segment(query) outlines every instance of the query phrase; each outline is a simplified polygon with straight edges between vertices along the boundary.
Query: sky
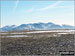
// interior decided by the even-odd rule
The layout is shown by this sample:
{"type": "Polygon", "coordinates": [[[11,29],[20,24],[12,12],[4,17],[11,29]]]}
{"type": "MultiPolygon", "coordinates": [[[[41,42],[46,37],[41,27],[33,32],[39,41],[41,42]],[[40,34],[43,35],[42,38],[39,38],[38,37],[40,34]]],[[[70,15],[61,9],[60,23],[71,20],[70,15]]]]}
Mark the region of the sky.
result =
{"type": "Polygon", "coordinates": [[[9,1],[10,0],[6,1],[1,1],[1,27],[8,25],[14,25],[27,24],[32,23],[45,22],[43,23],[52,22],[60,25],[65,24],[70,25],[74,25],[74,1],[59,1],[61,0],[53,1],[29,1],[17,0],[13,1],[15,0],[9,1]]]}

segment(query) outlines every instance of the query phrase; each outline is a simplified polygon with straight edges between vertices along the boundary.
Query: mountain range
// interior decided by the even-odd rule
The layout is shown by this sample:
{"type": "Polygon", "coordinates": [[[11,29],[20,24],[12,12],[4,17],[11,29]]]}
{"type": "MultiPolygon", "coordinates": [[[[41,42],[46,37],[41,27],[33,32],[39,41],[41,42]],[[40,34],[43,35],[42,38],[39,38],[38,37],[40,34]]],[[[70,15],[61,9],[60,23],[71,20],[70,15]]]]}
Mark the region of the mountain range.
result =
{"type": "Polygon", "coordinates": [[[68,25],[64,25],[66,24],[61,25],[55,24],[51,22],[47,22],[49,23],[34,23],[26,24],[22,24],[18,26],[16,25],[12,25],[10,26],[8,25],[1,28],[1,31],[5,32],[6,31],[17,31],[30,30],[44,30],[57,29],[74,29],[74,26],[68,25]]]}

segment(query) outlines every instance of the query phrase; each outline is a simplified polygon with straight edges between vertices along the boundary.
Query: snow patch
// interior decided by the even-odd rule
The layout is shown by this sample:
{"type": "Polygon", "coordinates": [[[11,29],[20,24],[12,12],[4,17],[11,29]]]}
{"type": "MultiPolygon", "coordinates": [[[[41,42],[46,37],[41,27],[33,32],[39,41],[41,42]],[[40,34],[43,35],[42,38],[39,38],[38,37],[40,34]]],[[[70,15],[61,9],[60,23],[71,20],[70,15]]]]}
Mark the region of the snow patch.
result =
{"type": "Polygon", "coordinates": [[[69,34],[67,33],[57,33],[60,34],[69,34]]]}
{"type": "Polygon", "coordinates": [[[6,36],[9,37],[30,37],[32,36],[22,35],[16,35],[12,36],[6,36]]]}

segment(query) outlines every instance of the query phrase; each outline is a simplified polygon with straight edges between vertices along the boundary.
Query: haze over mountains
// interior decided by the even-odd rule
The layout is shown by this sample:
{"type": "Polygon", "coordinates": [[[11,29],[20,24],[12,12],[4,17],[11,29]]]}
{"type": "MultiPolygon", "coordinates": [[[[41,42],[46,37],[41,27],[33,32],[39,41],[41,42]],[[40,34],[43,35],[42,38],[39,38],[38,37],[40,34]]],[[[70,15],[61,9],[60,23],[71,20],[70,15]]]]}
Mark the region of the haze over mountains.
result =
{"type": "Polygon", "coordinates": [[[10,25],[2,27],[1,30],[1,31],[5,32],[6,31],[16,31],[29,30],[44,30],[57,29],[74,29],[74,26],[68,25],[64,25],[66,24],[61,25],[55,24],[51,22],[47,22],[49,23],[39,23],[27,24],[22,24],[18,26],[14,25],[8,26],[10,25]]]}

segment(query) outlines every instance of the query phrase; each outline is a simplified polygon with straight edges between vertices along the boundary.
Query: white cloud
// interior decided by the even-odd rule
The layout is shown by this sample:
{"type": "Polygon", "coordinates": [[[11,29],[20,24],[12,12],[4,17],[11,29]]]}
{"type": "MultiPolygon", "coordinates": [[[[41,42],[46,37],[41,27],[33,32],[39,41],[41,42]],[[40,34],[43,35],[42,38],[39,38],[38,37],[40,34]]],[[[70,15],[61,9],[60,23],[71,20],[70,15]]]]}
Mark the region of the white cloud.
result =
{"type": "Polygon", "coordinates": [[[19,0],[16,0],[15,5],[13,9],[13,11],[14,13],[19,3],[19,0]]]}
{"type": "Polygon", "coordinates": [[[39,11],[42,10],[40,11],[45,10],[52,8],[53,8],[60,4],[62,1],[57,1],[57,2],[51,5],[49,5],[46,7],[38,9],[39,11]]]}
{"type": "Polygon", "coordinates": [[[36,9],[32,8],[24,11],[27,12],[29,13],[34,11],[35,9],[35,12],[46,10],[52,8],[53,8],[60,4],[62,1],[57,1],[57,2],[51,5],[47,6],[43,8],[38,8],[36,9]]]}
{"type": "Polygon", "coordinates": [[[54,8],[72,8],[73,10],[74,6],[59,6],[54,8]]]}

